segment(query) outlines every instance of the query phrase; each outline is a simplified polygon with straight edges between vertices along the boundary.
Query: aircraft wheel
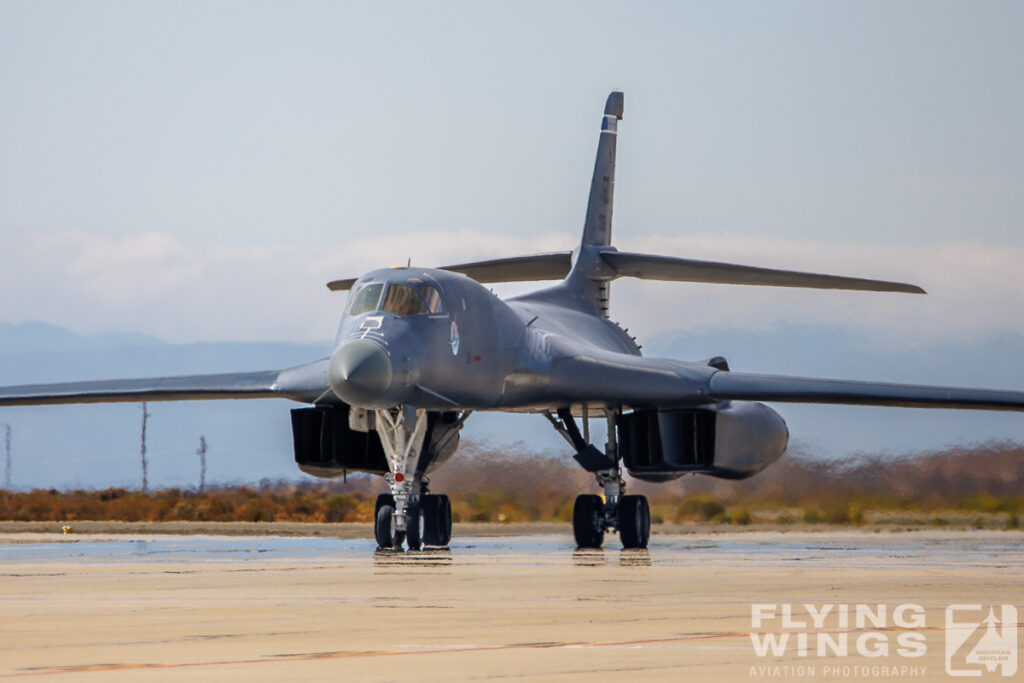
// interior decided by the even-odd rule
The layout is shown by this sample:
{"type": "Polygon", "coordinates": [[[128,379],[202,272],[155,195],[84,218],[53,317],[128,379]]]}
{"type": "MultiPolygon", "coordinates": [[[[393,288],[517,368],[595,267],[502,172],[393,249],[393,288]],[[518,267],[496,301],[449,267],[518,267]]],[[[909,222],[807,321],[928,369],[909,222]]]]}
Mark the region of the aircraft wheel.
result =
{"type": "Polygon", "coordinates": [[[450,498],[445,494],[441,494],[440,517],[440,522],[438,528],[440,531],[438,545],[444,547],[448,546],[452,537],[453,522],[450,498]]]}
{"type": "Polygon", "coordinates": [[[406,539],[407,545],[410,550],[420,550],[424,543],[425,517],[419,505],[408,505],[406,512],[406,539]]]}
{"type": "Polygon", "coordinates": [[[381,507],[385,505],[390,505],[393,510],[395,506],[393,494],[387,493],[383,493],[378,495],[375,504],[374,519],[376,519],[381,507]]]}
{"type": "Polygon", "coordinates": [[[575,500],[573,512],[573,527],[576,543],[579,548],[600,548],[603,542],[604,532],[604,527],[602,519],[603,513],[603,502],[600,496],[589,494],[578,495],[575,500]]]}
{"type": "Polygon", "coordinates": [[[424,545],[444,547],[450,543],[452,528],[452,520],[450,498],[446,495],[428,494],[421,496],[421,505],[424,523],[422,540],[424,545]]]}
{"type": "Polygon", "coordinates": [[[650,515],[648,502],[645,496],[639,495],[626,495],[621,498],[618,507],[618,527],[621,543],[625,549],[639,549],[647,547],[650,533],[650,515]]]}
{"type": "Polygon", "coordinates": [[[375,525],[375,536],[379,548],[385,549],[394,547],[393,517],[394,513],[394,509],[391,505],[385,504],[382,505],[378,504],[377,509],[375,525]]]}

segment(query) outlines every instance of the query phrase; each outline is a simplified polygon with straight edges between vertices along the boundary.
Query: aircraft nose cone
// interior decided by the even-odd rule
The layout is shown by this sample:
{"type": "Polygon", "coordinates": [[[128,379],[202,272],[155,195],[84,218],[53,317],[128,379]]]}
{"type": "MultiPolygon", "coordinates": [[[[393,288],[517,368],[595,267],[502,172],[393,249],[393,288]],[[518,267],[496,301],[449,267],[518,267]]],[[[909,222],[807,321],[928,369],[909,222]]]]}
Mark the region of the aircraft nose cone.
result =
{"type": "Polygon", "coordinates": [[[375,407],[391,387],[393,373],[389,355],[375,343],[359,340],[344,343],[332,356],[328,371],[328,380],[333,391],[347,404],[365,407],[375,407]]]}

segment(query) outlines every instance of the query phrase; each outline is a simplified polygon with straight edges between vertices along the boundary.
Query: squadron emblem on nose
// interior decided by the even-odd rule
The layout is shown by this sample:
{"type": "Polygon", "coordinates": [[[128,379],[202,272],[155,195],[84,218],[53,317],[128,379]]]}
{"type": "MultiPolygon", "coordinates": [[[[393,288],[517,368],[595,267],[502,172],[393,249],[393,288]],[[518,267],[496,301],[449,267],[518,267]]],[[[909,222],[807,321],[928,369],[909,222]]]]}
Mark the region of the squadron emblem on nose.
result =
{"type": "Polygon", "coordinates": [[[456,321],[453,317],[450,330],[450,338],[449,343],[451,347],[453,355],[457,355],[459,348],[459,333],[456,321]]]}

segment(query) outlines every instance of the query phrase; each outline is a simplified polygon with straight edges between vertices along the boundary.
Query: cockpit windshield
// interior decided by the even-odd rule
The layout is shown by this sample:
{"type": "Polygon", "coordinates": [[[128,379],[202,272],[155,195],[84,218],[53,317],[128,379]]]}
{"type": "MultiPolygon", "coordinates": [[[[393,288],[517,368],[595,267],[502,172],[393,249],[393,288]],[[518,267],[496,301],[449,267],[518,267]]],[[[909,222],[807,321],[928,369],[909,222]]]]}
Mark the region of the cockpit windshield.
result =
{"type": "Polygon", "coordinates": [[[419,284],[416,288],[425,300],[429,313],[439,313],[443,312],[443,307],[440,293],[435,287],[425,284],[419,284]]]}
{"type": "Polygon", "coordinates": [[[382,283],[372,283],[361,287],[352,293],[349,306],[347,311],[347,315],[352,316],[357,316],[367,312],[373,311],[378,309],[378,305],[383,287],[382,283]]]}
{"type": "Polygon", "coordinates": [[[401,316],[408,316],[421,314],[429,312],[428,306],[424,300],[414,288],[408,285],[398,284],[390,284],[388,288],[381,306],[381,310],[401,316]]]}
{"type": "Polygon", "coordinates": [[[433,314],[442,313],[444,309],[440,293],[436,287],[412,279],[413,284],[388,284],[385,292],[385,285],[380,283],[365,284],[352,291],[346,313],[350,316],[357,316],[368,312],[380,310],[400,316],[410,316],[429,313],[433,314]]]}

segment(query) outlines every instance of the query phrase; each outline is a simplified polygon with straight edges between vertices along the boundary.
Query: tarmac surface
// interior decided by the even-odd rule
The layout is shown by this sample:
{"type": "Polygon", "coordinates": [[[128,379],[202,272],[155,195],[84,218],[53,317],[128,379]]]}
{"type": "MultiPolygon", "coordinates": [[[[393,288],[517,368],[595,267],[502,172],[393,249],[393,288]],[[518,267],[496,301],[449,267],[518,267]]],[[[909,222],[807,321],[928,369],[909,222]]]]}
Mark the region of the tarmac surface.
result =
{"type": "MultiPolygon", "coordinates": [[[[917,680],[948,680],[947,659],[954,670],[979,669],[968,658],[986,628],[973,626],[1004,602],[1024,608],[1024,533],[989,531],[863,531],[655,534],[648,551],[621,551],[613,534],[602,551],[576,551],[567,533],[456,538],[448,550],[401,553],[378,552],[366,538],[19,533],[0,533],[0,678],[81,681],[189,680],[341,680],[345,681],[472,680],[917,680]],[[769,634],[791,634],[784,651],[757,653],[769,634]],[[947,607],[956,603],[981,605],[955,623],[947,622],[947,607]],[[848,644],[845,656],[828,647],[832,641],[848,644]],[[948,639],[966,642],[946,657],[948,639]],[[821,615],[817,624],[805,604],[821,615]]],[[[1018,650],[1014,679],[987,673],[981,680],[1024,680],[1018,650]]],[[[1002,635],[1013,630],[1004,617],[1002,635]]]]}

